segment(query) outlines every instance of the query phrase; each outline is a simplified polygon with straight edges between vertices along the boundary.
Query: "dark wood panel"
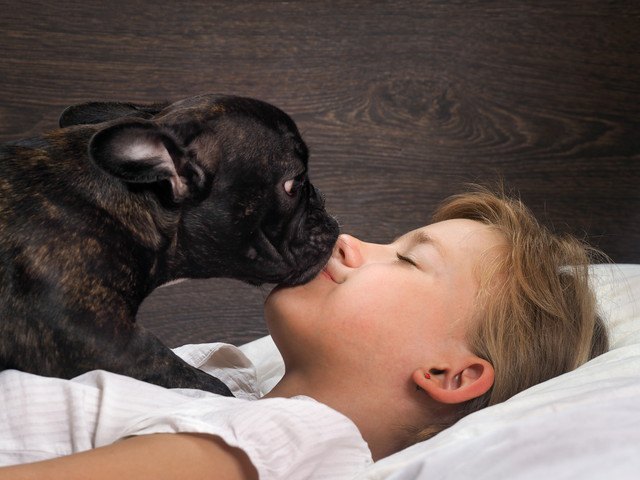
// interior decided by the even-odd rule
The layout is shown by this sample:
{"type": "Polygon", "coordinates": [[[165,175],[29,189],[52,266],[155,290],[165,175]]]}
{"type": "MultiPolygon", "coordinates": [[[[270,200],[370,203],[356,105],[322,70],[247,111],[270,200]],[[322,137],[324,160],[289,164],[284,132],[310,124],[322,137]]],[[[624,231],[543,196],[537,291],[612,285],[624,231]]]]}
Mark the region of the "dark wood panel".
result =
{"type": "MultiPolygon", "coordinates": [[[[187,1],[183,2],[136,0],[120,4],[93,0],[57,2],[0,2],[0,141],[35,135],[56,125],[57,116],[67,105],[96,98],[146,102],[179,98],[203,92],[222,92],[254,96],[274,103],[293,115],[312,150],[311,173],[345,230],[372,241],[388,241],[401,232],[428,222],[433,209],[442,198],[459,190],[465,182],[491,182],[502,178],[548,225],[586,237],[619,262],[640,262],[640,3],[633,1],[607,2],[590,0],[577,2],[437,1],[352,2],[332,1],[286,2],[187,1]]],[[[139,318],[170,344],[218,339],[245,341],[265,333],[260,310],[266,291],[223,279],[176,284],[153,294],[142,307],[139,318]]]]}

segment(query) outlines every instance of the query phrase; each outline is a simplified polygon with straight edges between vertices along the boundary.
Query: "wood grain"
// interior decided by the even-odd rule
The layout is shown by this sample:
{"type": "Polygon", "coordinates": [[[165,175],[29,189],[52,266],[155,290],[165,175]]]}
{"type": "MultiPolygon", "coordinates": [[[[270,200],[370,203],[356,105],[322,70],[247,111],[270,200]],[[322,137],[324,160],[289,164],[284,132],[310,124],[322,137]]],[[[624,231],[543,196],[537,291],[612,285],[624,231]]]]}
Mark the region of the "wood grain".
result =
{"type": "MultiPolygon", "coordinates": [[[[298,123],[312,151],[311,174],[344,229],[370,241],[388,241],[403,231],[427,223],[435,206],[446,196],[460,190],[466,182],[492,182],[502,178],[549,226],[585,237],[619,262],[640,262],[640,8],[639,2],[565,1],[512,2],[500,1],[289,2],[133,1],[119,3],[71,0],[64,2],[0,2],[0,141],[29,137],[56,126],[57,115],[68,105],[92,99],[150,102],[208,92],[236,93],[268,100],[289,112],[298,123]]],[[[261,307],[266,291],[225,280],[187,282],[157,291],[144,303],[138,318],[171,344],[219,339],[243,342],[264,334],[261,307]]]]}

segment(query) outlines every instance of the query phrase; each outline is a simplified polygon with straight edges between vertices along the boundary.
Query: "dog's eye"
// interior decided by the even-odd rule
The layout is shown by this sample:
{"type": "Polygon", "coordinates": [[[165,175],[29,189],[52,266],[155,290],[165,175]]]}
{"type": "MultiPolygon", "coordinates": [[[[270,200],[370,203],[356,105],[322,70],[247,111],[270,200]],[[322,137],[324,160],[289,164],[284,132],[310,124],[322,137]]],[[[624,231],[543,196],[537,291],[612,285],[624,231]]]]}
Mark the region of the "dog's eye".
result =
{"type": "Polygon", "coordinates": [[[305,175],[300,175],[292,179],[285,181],[283,186],[285,191],[287,195],[292,197],[296,195],[297,192],[304,183],[305,179],[305,175]]]}
{"type": "Polygon", "coordinates": [[[286,194],[292,196],[293,194],[294,179],[289,179],[291,180],[287,180],[284,184],[284,187],[286,194]]]}

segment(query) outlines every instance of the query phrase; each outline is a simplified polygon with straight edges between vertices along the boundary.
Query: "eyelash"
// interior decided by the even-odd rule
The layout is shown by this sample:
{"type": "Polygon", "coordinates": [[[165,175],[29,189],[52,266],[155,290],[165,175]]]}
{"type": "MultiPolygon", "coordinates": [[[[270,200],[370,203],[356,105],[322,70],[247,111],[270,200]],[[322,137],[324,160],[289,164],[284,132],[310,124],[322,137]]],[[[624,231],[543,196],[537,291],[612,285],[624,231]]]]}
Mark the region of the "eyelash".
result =
{"type": "Polygon", "coordinates": [[[405,262],[417,267],[417,264],[410,258],[403,255],[398,252],[396,252],[396,255],[399,261],[400,260],[401,262],[405,262]]]}

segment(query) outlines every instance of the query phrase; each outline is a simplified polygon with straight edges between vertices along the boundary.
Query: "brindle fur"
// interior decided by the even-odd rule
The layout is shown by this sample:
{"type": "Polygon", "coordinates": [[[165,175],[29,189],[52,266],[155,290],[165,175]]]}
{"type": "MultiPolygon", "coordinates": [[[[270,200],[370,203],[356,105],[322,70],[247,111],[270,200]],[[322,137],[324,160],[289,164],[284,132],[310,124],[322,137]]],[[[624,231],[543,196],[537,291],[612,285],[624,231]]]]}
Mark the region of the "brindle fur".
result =
{"type": "Polygon", "coordinates": [[[296,284],[310,280],[326,262],[337,236],[337,224],[325,211],[322,198],[306,177],[308,151],[293,121],[281,110],[257,100],[227,96],[205,95],[170,104],[142,105],[115,103],[91,103],[68,108],[59,120],[61,128],[41,137],[0,146],[0,369],[12,368],[43,375],[69,378],[94,369],[104,369],[168,387],[198,388],[230,396],[228,388],[219,380],[186,364],[134,319],[141,301],[160,284],[180,278],[232,277],[258,285],[262,282],[296,284]],[[283,182],[297,177],[295,195],[284,193],[283,182]]]}

